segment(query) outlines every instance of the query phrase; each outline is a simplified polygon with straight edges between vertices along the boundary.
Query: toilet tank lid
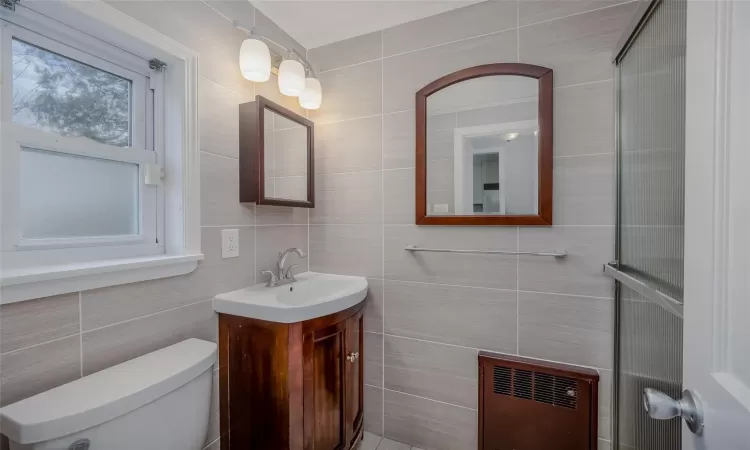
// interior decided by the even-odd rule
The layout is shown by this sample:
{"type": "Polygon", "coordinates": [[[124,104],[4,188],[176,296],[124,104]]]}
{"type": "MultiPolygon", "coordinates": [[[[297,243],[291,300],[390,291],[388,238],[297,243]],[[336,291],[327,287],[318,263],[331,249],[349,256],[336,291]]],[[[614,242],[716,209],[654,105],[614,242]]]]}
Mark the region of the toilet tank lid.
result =
{"type": "Polygon", "coordinates": [[[197,339],[189,339],[95,373],[0,409],[3,432],[10,440],[23,444],[28,444],[54,439],[90,428],[130,412],[179,388],[210,368],[216,360],[216,343],[197,339]]]}

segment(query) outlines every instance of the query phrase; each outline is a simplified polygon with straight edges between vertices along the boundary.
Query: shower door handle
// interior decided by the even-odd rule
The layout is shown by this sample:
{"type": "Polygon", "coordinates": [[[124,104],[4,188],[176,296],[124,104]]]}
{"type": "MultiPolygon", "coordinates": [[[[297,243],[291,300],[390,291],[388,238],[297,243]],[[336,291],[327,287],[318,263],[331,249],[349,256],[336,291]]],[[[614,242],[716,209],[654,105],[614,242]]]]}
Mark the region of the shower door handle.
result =
{"type": "Polygon", "coordinates": [[[646,411],[651,418],[659,420],[666,420],[678,417],[684,419],[690,431],[697,435],[701,435],[703,430],[704,422],[702,405],[698,395],[694,391],[688,390],[684,390],[681,399],[675,400],[668,395],[656,389],[646,388],[643,393],[643,404],[646,411]]]}

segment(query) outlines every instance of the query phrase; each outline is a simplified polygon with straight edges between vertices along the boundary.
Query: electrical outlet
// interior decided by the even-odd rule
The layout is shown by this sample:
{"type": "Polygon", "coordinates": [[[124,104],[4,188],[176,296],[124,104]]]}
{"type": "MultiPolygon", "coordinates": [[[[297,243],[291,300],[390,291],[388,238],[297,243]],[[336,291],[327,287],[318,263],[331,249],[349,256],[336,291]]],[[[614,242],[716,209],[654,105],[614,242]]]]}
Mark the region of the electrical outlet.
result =
{"type": "Polygon", "coordinates": [[[223,229],[222,232],[222,258],[231,258],[239,256],[239,238],[238,229],[223,229]]]}

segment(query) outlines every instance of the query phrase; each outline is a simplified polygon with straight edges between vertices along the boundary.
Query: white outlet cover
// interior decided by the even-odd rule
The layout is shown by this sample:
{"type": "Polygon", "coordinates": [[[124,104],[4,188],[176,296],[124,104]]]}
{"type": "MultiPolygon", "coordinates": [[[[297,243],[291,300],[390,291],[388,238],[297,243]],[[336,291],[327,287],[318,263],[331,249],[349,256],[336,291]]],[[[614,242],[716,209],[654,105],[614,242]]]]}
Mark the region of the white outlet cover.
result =
{"type": "Polygon", "coordinates": [[[239,256],[239,229],[223,229],[222,232],[222,258],[231,258],[239,256]]]}

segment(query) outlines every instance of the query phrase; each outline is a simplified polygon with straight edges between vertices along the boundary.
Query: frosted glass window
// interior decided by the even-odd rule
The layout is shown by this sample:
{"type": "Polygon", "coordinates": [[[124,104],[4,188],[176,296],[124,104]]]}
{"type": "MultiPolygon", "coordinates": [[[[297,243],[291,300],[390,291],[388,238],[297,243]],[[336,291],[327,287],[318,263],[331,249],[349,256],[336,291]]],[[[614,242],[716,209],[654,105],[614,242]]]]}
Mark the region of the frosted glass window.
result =
{"type": "Polygon", "coordinates": [[[12,39],[13,77],[13,122],[60,135],[85,137],[104,144],[122,147],[131,146],[131,81],[16,39],[12,39]]]}
{"type": "Polygon", "coordinates": [[[139,169],[137,164],[127,163],[53,152],[22,148],[21,155],[21,183],[22,237],[27,238],[59,238],[134,235],[139,234],[139,169]]]}

